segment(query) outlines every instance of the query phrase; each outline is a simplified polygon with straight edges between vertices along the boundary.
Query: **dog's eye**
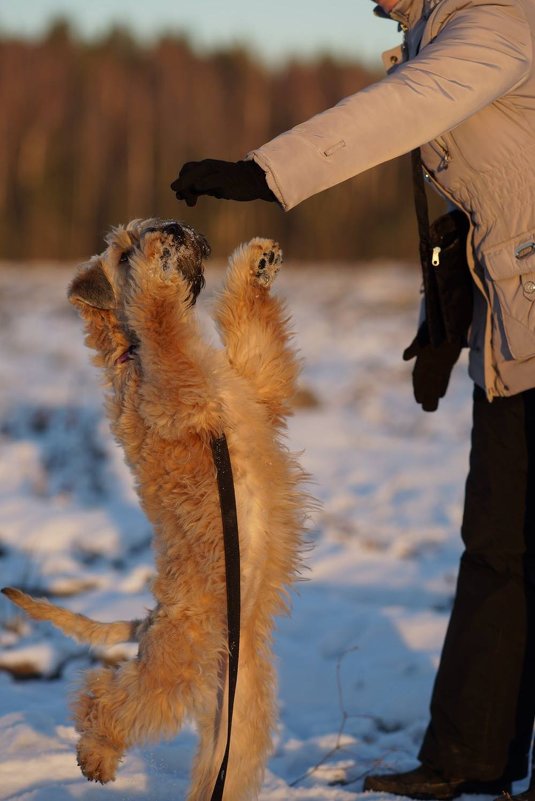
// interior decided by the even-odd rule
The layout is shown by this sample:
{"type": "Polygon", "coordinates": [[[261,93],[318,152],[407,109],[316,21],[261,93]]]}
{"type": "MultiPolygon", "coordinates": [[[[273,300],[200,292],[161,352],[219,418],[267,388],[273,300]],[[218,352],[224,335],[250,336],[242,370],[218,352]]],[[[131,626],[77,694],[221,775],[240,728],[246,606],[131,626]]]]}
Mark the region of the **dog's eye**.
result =
{"type": "Polygon", "coordinates": [[[124,251],[121,255],[119,259],[119,264],[127,264],[131,255],[132,252],[130,248],[130,250],[124,251]]]}

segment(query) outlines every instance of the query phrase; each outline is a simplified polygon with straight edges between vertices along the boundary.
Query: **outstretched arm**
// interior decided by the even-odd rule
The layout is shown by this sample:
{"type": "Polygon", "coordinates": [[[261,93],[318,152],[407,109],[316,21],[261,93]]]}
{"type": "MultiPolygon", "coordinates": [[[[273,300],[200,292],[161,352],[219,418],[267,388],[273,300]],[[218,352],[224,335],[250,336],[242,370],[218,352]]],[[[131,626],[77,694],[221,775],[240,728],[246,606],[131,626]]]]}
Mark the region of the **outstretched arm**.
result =
{"type": "Polygon", "coordinates": [[[178,198],[193,206],[198,196],[207,194],[220,198],[247,200],[258,198],[277,200],[286,211],[313,195],[416,148],[451,130],[474,114],[520,85],[529,74],[532,63],[530,28],[520,4],[514,0],[502,0],[467,4],[459,0],[442,0],[426,28],[426,39],[418,56],[400,66],[386,78],[342,100],[335,106],[282,134],[247,155],[257,169],[243,167],[247,162],[228,163],[211,160],[187,163],[172,186],[178,198]]]}
{"type": "Polygon", "coordinates": [[[286,211],[310,196],[359,174],[379,164],[406,153],[449,131],[483,108],[521,84],[529,74],[532,60],[530,28],[520,4],[510,0],[502,0],[498,3],[462,4],[457,0],[445,0],[438,6],[436,21],[428,23],[430,43],[424,44],[418,56],[402,65],[382,80],[342,100],[335,106],[286,132],[249,154],[265,171],[268,184],[286,211]]]}

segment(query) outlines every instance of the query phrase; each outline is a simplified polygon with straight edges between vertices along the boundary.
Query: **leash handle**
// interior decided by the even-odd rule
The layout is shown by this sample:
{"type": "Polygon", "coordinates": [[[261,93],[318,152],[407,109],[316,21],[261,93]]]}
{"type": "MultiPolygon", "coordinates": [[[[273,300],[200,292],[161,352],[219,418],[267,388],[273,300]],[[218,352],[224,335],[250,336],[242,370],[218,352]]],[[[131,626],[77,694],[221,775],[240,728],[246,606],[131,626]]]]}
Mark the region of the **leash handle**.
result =
{"type": "Polygon", "coordinates": [[[225,562],[227,609],[228,655],[228,719],[226,748],[210,801],[222,801],[230,750],[233,711],[238,673],[240,638],[240,612],[241,608],[240,575],[240,554],[237,512],[232,469],[226,437],[222,435],[211,439],[212,454],[216,470],[223,530],[225,562]]]}

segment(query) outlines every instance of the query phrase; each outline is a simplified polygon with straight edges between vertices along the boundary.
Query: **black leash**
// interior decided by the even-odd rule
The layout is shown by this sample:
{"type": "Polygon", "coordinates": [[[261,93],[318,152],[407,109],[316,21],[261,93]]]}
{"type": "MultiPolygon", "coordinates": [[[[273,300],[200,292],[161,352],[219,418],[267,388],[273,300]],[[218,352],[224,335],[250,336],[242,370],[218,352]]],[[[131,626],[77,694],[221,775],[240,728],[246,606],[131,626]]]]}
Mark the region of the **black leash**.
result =
{"type": "Polygon", "coordinates": [[[440,345],[445,340],[445,332],[436,273],[432,263],[433,248],[430,230],[429,212],[420,149],[418,148],[411,152],[414,199],[419,235],[419,251],[422,273],[426,312],[426,320],[430,344],[434,346],[440,345]]]}
{"type": "Polygon", "coordinates": [[[214,463],[216,467],[224,540],[227,606],[228,655],[228,720],[226,748],[210,801],[222,801],[230,750],[233,711],[238,673],[240,637],[240,553],[237,515],[232,468],[225,434],[211,440],[211,445],[214,463]]]}

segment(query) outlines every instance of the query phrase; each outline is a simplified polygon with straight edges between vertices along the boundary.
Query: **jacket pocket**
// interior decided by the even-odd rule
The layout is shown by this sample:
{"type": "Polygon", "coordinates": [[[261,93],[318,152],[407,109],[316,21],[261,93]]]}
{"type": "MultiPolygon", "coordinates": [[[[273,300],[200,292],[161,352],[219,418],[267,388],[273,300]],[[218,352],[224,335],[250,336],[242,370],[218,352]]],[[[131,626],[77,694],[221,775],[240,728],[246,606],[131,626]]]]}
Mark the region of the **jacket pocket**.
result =
{"type": "Polygon", "coordinates": [[[339,141],[328,147],[323,151],[323,155],[327,157],[331,156],[339,150],[346,146],[345,140],[339,140],[339,141]]]}
{"type": "Polygon", "coordinates": [[[493,312],[501,319],[510,354],[514,359],[521,360],[535,356],[535,230],[518,236],[482,254],[490,280],[494,304],[493,312]]]}

